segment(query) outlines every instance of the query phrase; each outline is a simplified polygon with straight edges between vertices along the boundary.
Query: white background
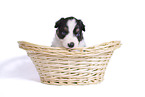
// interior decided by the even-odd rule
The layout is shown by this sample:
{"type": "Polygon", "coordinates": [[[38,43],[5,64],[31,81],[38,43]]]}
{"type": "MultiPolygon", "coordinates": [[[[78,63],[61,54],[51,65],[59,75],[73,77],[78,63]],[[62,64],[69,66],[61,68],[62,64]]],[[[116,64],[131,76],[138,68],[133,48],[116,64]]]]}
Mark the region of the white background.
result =
{"type": "Polygon", "coordinates": [[[0,0],[0,97],[43,97],[41,96],[48,97],[66,97],[70,96],[75,97],[92,97],[90,96],[99,97],[132,97],[130,96],[139,97],[145,97],[145,44],[145,4],[144,0],[70,0],[6,0],[0,0]],[[110,61],[105,74],[105,80],[100,84],[95,85],[77,86],[57,86],[41,84],[39,81],[40,80],[36,70],[34,66],[30,60],[27,56],[25,51],[18,48],[17,41],[22,40],[38,44],[47,45],[51,45],[55,32],[54,26],[56,21],[62,17],[67,17],[69,16],[74,16],[77,18],[82,20],[86,26],[86,32],[84,32],[84,36],[87,44],[89,46],[111,41],[114,40],[120,40],[123,44],[120,48],[115,51],[110,61]]]}

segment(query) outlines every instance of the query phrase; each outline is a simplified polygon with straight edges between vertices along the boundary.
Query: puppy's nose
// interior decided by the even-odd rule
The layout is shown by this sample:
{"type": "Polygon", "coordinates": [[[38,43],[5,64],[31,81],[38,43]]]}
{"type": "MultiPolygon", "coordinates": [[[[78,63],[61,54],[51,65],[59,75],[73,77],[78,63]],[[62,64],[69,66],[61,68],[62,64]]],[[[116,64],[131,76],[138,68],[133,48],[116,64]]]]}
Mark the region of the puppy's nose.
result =
{"type": "Polygon", "coordinates": [[[68,43],[68,45],[70,48],[74,47],[74,43],[72,42],[70,43],[68,43]]]}

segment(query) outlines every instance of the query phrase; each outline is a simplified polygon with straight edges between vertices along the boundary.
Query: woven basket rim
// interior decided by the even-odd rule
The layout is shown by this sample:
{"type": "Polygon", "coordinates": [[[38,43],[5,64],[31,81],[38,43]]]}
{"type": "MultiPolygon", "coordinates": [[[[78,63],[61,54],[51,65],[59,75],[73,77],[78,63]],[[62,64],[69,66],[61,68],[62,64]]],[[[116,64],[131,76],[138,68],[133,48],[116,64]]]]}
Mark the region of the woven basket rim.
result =
{"type": "MultiPolygon", "coordinates": [[[[63,49],[67,49],[63,47],[54,47],[43,45],[33,43],[25,41],[17,41],[19,45],[20,44],[27,44],[37,46],[50,48],[54,48],[63,49]]],[[[87,47],[79,47],[73,48],[74,50],[88,48],[92,48],[104,45],[112,43],[121,44],[121,41],[112,41],[108,42],[104,42],[98,45],[91,46],[87,47]]]]}
{"type": "Polygon", "coordinates": [[[57,54],[56,53],[56,51],[58,55],[66,56],[73,55],[77,56],[77,55],[81,56],[80,55],[84,56],[82,55],[87,56],[85,55],[89,56],[90,53],[90,55],[94,54],[97,55],[102,53],[107,52],[113,51],[121,46],[121,45],[120,41],[116,41],[106,42],[99,45],[88,47],[79,47],[72,49],[68,49],[61,47],[53,47],[41,45],[35,44],[29,42],[23,41],[18,41],[19,47],[27,51],[29,51],[34,53],[38,52],[36,53],[50,54],[50,52],[53,53],[57,54]]]}

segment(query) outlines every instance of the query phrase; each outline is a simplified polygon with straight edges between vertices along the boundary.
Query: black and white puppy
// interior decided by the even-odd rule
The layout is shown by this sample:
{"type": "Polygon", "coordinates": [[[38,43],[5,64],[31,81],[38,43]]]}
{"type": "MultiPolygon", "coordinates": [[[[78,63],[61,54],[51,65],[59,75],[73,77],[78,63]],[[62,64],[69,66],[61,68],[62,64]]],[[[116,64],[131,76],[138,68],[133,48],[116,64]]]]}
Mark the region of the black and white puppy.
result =
{"type": "Polygon", "coordinates": [[[56,28],[57,28],[56,32],[55,37],[52,43],[52,47],[63,47],[73,49],[71,48],[80,47],[85,47],[85,45],[86,45],[84,40],[82,31],[85,31],[85,26],[82,21],[77,19],[73,17],[69,17],[65,18],[62,18],[56,22],[55,27],[56,28]]]}

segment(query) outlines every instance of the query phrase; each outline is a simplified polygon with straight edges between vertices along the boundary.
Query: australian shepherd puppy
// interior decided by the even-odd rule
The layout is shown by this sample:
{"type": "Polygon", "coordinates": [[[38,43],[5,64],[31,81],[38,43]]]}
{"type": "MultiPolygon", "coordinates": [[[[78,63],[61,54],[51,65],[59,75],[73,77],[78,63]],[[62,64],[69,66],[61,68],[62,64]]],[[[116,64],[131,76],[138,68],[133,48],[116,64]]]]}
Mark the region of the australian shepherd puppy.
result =
{"type": "Polygon", "coordinates": [[[62,18],[56,22],[55,27],[56,29],[57,27],[56,32],[54,39],[52,43],[52,47],[63,47],[67,48],[72,49],[76,47],[84,47],[86,46],[83,35],[83,31],[85,31],[85,26],[82,21],[77,19],[74,17],[69,17],[65,18],[62,18]]]}

